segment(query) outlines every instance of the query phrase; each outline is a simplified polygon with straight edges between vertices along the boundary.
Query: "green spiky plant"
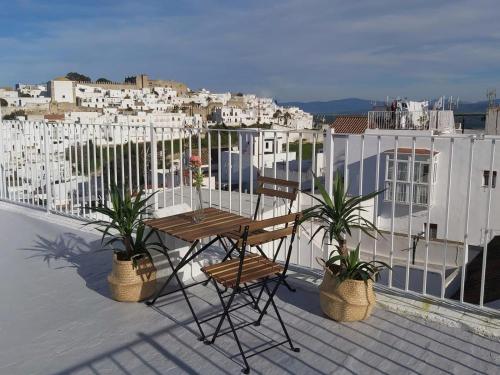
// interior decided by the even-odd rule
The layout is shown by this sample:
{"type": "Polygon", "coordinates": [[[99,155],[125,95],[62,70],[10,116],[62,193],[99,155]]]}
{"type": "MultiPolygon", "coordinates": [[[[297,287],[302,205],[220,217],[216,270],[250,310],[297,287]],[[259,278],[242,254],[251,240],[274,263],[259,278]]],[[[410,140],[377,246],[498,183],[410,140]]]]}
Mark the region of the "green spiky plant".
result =
{"type": "Polygon", "coordinates": [[[329,259],[324,263],[332,272],[338,281],[340,283],[347,279],[354,280],[361,280],[366,283],[369,280],[376,281],[381,270],[385,268],[392,268],[384,262],[374,261],[367,262],[360,259],[359,243],[356,248],[344,255],[340,254],[339,250],[335,249],[330,255],[329,259]]]}
{"type": "Polygon", "coordinates": [[[385,263],[377,262],[359,262],[359,246],[350,253],[347,248],[346,237],[351,236],[353,229],[358,229],[373,238],[375,233],[381,233],[374,224],[361,215],[367,210],[361,204],[379,195],[383,191],[378,191],[362,196],[348,196],[341,173],[337,172],[333,181],[332,196],[331,198],[319,179],[314,175],[315,185],[321,195],[321,199],[308,192],[304,192],[319,203],[303,211],[302,221],[313,220],[318,223],[318,227],[311,237],[311,241],[318,233],[323,232],[322,242],[327,238],[330,244],[337,241],[336,249],[331,252],[328,260],[324,260],[325,264],[334,274],[342,275],[342,279],[353,278],[368,280],[367,274],[373,276],[379,273],[379,268],[388,267],[385,263]]]}
{"type": "Polygon", "coordinates": [[[351,234],[353,229],[359,229],[370,237],[374,237],[372,232],[380,233],[373,223],[362,216],[361,213],[367,211],[361,204],[379,195],[382,191],[375,192],[362,196],[349,196],[345,188],[343,179],[338,171],[335,175],[332,192],[332,198],[328,193],[318,178],[314,175],[315,185],[321,195],[321,199],[308,192],[304,192],[319,203],[305,210],[302,221],[313,220],[319,223],[319,226],[310,239],[312,239],[323,230],[323,241],[327,236],[331,244],[335,240],[338,244],[340,254],[347,255],[346,240],[346,236],[351,234]]]}
{"type": "Polygon", "coordinates": [[[105,204],[97,207],[88,207],[93,211],[106,217],[110,220],[96,220],[86,224],[90,224],[97,225],[97,229],[103,234],[101,241],[103,248],[111,245],[117,256],[118,259],[124,261],[132,261],[135,268],[137,265],[136,261],[143,257],[148,257],[152,263],[150,250],[154,249],[162,251],[162,243],[150,241],[151,236],[155,233],[154,229],[147,230],[143,220],[148,217],[151,206],[148,202],[155,192],[143,198],[143,191],[139,191],[134,197],[127,190],[123,196],[120,189],[116,185],[112,185],[110,192],[111,208],[105,204]]]}

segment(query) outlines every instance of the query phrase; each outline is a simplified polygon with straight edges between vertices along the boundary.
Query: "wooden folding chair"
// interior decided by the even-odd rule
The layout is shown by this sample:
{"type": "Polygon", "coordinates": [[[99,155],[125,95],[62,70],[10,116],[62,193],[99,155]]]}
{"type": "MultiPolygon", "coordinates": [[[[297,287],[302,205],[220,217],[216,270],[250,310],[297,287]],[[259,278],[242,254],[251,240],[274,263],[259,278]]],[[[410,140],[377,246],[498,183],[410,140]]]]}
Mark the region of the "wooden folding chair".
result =
{"type": "Polygon", "coordinates": [[[292,210],[294,201],[296,199],[299,186],[298,182],[287,180],[261,176],[257,176],[257,182],[258,186],[256,190],[258,197],[253,219],[256,220],[258,216],[258,212],[261,206],[262,196],[281,198],[285,201],[289,200],[288,212],[286,213],[290,214],[292,210]]]}
{"type": "Polygon", "coordinates": [[[205,340],[205,344],[213,344],[218,336],[232,332],[245,365],[243,372],[248,373],[250,368],[246,359],[250,357],[277,346],[288,343],[291,350],[298,352],[299,348],[294,347],[274,300],[278,288],[284,283],[290,260],[292,248],[301,214],[297,213],[253,222],[240,228],[238,238],[235,238],[235,249],[238,253],[238,259],[228,259],[216,264],[204,267],[201,269],[212,281],[218,294],[223,309],[223,313],[202,321],[205,322],[220,316],[218,325],[210,340],[205,340]],[[286,340],[249,355],[245,355],[236,331],[251,324],[259,326],[270,305],[272,305],[285,336],[286,340]],[[265,256],[247,251],[247,249],[275,241],[282,241],[290,235],[290,241],[283,265],[265,256]],[[250,304],[259,312],[257,320],[235,327],[229,313],[250,304]],[[240,294],[244,294],[250,297],[252,302],[235,307],[232,307],[235,297],[240,294]],[[260,307],[261,297],[264,290],[269,297],[262,308],[260,307]],[[229,331],[221,333],[221,327],[226,318],[230,327],[229,331]],[[253,295],[251,289],[260,288],[259,296],[257,298],[253,295]],[[231,289],[230,295],[222,295],[226,289],[231,289]],[[268,284],[275,281],[275,286],[271,290],[268,284]],[[279,226],[279,229],[264,229],[279,226]],[[230,298],[225,302],[226,297],[230,298]]]}
{"type": "MultiPolygon", "coordinates": [[[[254,221],[257,219],[259,210],[264,196],[281,198],[285,201],[290,201],[285,206],[287,210],[287,214],[291,214],[293,208],[293,204],[296,198],[299,185],[298,182],[262,176],[258,176],[257,178],[258,188],[255,190],[258,195],[256,206],[253,217],[254,221]]],[[[238,230],[222,234],[221,237],[230,241],[230,247],[226,246],[222,240],[221,242],[225,249],[226,253],[224,260],[229,259],[237,246],[235,240],[239,239],[241,234],[237,231],[238,230]]],[[[275,261],[285,238],[282,238],[279,243],[272,260],[275,261]]],[[[249,235],[260,234],[264,235],[267,231],[263,228],[255,229],[249,235]]],[[[263,257],[267,257],[266,256],[260,244],[256,244],[255,246],[263,257]]],[[[296,290],[284,279],[284,284],[290,291],[295,292],[296,290]]]]}

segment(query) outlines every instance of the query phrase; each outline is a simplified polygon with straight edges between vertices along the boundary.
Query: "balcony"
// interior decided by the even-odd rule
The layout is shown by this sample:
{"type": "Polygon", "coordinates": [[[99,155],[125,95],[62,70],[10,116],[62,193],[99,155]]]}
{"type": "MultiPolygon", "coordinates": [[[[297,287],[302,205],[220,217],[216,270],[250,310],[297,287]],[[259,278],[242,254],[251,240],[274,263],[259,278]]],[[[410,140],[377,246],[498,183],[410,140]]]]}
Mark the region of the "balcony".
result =
{"type": "MultiPolygon", "coordinates": [[[[0,265],[3,292],[10,302],[1,306],[0,372],[13,373],[237,373],[241,368],[232,339],[223,339],[215,351],[198,342],[185,303],[174,295],[164,299],[153,309],[140,304],[117,304],[110,299],[105,279],[111,268],[110,253],[94,251],[100,248],[100,235],[81,224],[94,216],[85,206],[106,202],[110,183],[116,183],[124,189],[156,191],[154,208],[165,213],[180,205],[191,206],[196,196],[184,164],[189,155],[201,155],[206,173],[202,196],[204,204],[250,217],[256,205],[254,180],[258,174],[296,180],[303,191],[317,193],[312,182],[312,171],[328,185],[333,173],[342,173],[353,196],[383,189],[385,182],[393,184],[404,180],[405,194],[383,194],[366,206],[366,216],[378,224],[382,234],[373,238],[354,232],[348,245],[361,244],[363,258],[387,261],[394,270],[383,274],[377,286],[379,305],[371,319],[353,324],[339,324],[325,318],[319,308],[317,287],[323,272],[314,260],[328,251],[319,240],[309,240],[316,227],[309,223],[302,225],[292,254],[293,276],[291,282],[300,292],[280,291],[278,302],[302,351],[299,356],[280,349],[254,362],[255,373],[329,373],[334,371],[356,373],[494,373],[500,362],[499,300],[495,291],[497,247],[493,228],[500,228],[495,187],[482,185],[483,170],[493,171],[500,162],[500,155],[495,149],[496,138],[476,138],[472,136],[401,135],[381,134],[341,135],[325,131],[288,131],[253,129],[186,129],[146,126],[14,123],[1,128],[0,147],[0,236],[5,254],[0,265]],[[264,153],[265,139],[282,140],[279,151],[288,155],[284,160],[264,153]],[[408,166],[389,173],[391,155],[399,162],[404,153],[408,166]],[[419,183],[428,182],[433,175],[433,188],[419,192],[419,183]],[[38,149],[26,148],[33,138],[39,139],[38,149]],[[63,158],[51,158],[63,148],[63,158]],[[229,149],[234,156],[222,157],[229,149]],[[406,204],[397,204],[400,197],[406,204]]],[[[212,296],[202,286],[190,289],[196,308],[207,313],[213,311],[212,296]]],[[[261,217],[270,217],[283,212],[279,199],[264,199],[261,217]]],[[[245,332],[247,345],[258,350],[264,337],[251,329],[245,332]]],[[[302,192],[294,205],[301,211],[315,202],[302,192]]],[[[272,339],[277,335],[270,324],[264,334],[272,339]]]]}
{"type": "MultiPolygon", "coordinates": [[[[232,339],[224,335],[215,350],[196,340],[196,328],[184,302],[176,294],[164,299],[153,309],[143,304],[120,304],[109,299],[106,276],[110,271],[110,253],[97,251],[100,247],[100,234],[83,227],[80,221],[8,204],[0,203],[0,233],[3,255],[0,267],[2,296],[9,302],[1,304],[0,372],[7,374],[153,374],[176,373],[237,374],[241,368],[232,339]]],[[[464,329],[473,319],[472,315],[459,310],[459,316],[446,315],[447,309],[433,310],[432,306],[413,298],[405,298],[381,289],[378,294],[380,305],[369,320],[353,324],[340,324],[325,318],[319,310],[317,284],[321,278],[317,272],[296,272],[291,283],[299,289],[296,294],[283,289],[277,301],[285,319],[290,325],[289,331],[303,351],[297,354],[285,349],[272,350],[253,363],[253,373],[276,374],[372,373],[395,374],[420,373],[495,373],[500,363],[500,344],[497,340],[469,332],[464,329]],[[428,315],[414,316],[395,311],[416,303],[427,306],[428,315]]],[[[255,348],[277,335],[272,320],[266,320],[268,325],[257,331],[251,329],[246,333],[245,344],[255,348]]],[[[217,295],[207,295],[204,287],[190,289],[196,308],[207,314],[216,307],[210,303],[217,295]]],[[[495,320],[483,314],[478,316],[490,335],[498,330],[498,324],[484,322],[495,320]]]]}
{"type": "Polygon", "coordinates": [[[372,111],[368,112],[368,129],[391,130],[434,130],[447,133],[455,133],[455,124],[453,115],[453,111],[445,110],[441,111],[433,110],[428,110],[424,111],[372,111]]]}

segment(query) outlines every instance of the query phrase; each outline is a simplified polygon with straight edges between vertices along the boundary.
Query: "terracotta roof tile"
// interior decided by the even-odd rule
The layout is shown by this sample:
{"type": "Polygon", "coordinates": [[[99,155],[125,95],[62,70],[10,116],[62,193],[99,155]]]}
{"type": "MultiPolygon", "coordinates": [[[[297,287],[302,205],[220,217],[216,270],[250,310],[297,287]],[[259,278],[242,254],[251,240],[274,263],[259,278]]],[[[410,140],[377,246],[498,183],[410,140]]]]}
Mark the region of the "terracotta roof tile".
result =
{"type": "MultiPolygon", "coordinates": [[[[415,148],[415,155],[423,155],[428,156],[430,155],[430,151],[429,149],[419,148],[415,148]]],[[[397,154],[400,155],[404,154],[405,155],[412,154],[412,148],[398,148],[397,150],[397,154]]],[[[392,154],[394,153],[394,149],[390,149],[383,152],[386,153],[392,154]]],[[[438,151],[434,151],[434,155],[435,155],[439,153],[438,151]]]]}
{"type": "Polygon", "coordinates": [[[335,130],[336,133],[351,134],[363,134],[367,128],[368,124],[368,120],[366,115],[340,115],[335,118],[333,123],[330,127],[335,130]]]}
{"type": "Polygon", "coordinates": [[[61,121],[65,119],[65,115],[63,114],[45,114],[44,117],[45,120],[52,121],[61,121]]]}

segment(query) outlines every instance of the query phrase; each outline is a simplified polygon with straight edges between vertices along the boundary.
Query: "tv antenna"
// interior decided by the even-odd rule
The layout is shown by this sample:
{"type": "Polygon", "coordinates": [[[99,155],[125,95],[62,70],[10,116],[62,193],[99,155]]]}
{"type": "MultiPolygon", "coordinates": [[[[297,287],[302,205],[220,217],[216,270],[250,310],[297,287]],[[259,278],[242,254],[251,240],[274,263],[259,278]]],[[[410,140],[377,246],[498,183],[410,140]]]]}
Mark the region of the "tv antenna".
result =
{"type": "Polygon", "coordinates": [[[488,108],[491,108],[495,106],[496,104],[496,89],[489,89],[486,94],[488,101],[488,108]]]}

